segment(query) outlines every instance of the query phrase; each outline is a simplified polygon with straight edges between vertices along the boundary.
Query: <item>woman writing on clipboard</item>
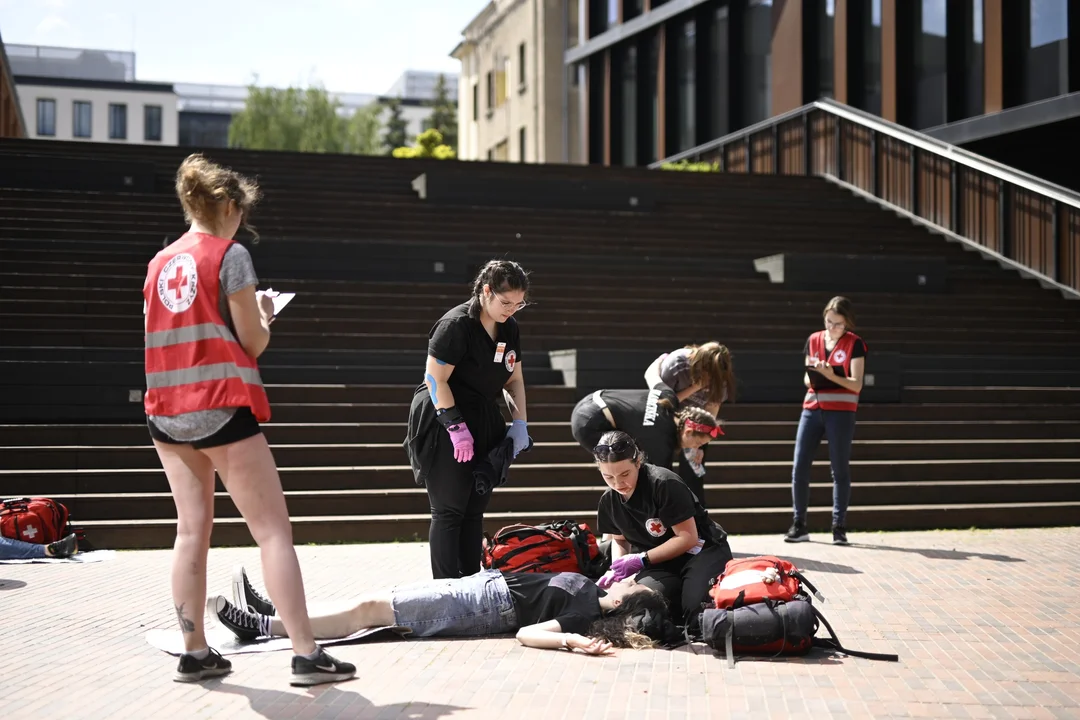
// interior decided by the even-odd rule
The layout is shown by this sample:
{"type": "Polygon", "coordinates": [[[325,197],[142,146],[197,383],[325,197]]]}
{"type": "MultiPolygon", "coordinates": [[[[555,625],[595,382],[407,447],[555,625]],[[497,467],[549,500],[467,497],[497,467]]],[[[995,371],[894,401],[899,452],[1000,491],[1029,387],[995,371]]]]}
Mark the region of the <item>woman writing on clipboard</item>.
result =
{"type": "Polygon", "coordinates": [[[792,477],[794,520],[784,539],[788,542],[804,542],[809,540],[806,519],[809,497],[810,474],[814,456],[823,437],[827,437],[833,483],[833,505],[832,524],[833,544],[847,545],[846,514],[850,499],[850,461],[859,397],[863,384],[867,347],[864,341],[854,333],[855,319],[851,301],[839,295],[830,300],[823,313],[825,329],[810,335],[804,348],[806,368],[804,383],[807,388],[796,439],[792,477]]]}

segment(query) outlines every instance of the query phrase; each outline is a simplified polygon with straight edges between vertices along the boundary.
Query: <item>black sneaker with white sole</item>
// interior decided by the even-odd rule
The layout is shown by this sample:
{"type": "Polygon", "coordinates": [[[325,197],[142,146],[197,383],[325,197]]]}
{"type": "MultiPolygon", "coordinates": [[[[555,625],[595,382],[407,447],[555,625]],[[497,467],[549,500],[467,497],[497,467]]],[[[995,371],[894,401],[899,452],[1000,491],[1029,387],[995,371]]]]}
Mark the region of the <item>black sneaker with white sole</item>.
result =
{"type": "Polygon", "coordinates": [[[294,655],[292,659],[292,676],[289,684],[295,686],[308,686],[332,682],[347,680],[355,676],[356,669],[353,664],[340,661],[329,655],[321,646],[317,646],[318,654],[314,660],[310,660],[303,656],[294,655]]]}
{"type": "Polygon", "coordinates": [[[845,527],[840,525],[832,527],[833,543],[835,545],[847,545],[849,544],[845,527]]]}
{"type": "Polygon", "coordinates": [[[234,604],[242,609],[249,609],[253,612],[262,615],[272,616],[276,615],[276,609],[272,602],[260,594],[251,584],[242,565],[234,566],[232,581],[233,599],[234,604]]]}
{"type": "Polygon", "coordinates": [[[804,522],[796,520],[787,532],[784,538],[785,542],[793,543],[802,542],[808,542],[810,538],[807,528],[804,522]]]}
{"type": "Polygon", "coordinates": [[[242,610],[231,603],[223,596],[218,595],[207,599],[207,610],[216,617],[220,624],[229,630],[242,641],[253,641],[260,637],[270,636],[270,617],[242,610]]]}
{"type": "Polygon", "coordinates": [[[197,682],[206,678],[222,676],[228,674],[232,669],[231,662],[223,657],[211,647],[208,654],[205,658],[199,659],[189,654],[181,655],[178,666],[173,679],[177,682],[197,682]]]}
{"type": "Polygon", "coordinates": [[[46,545],[46,556],[54,558],[68,558],[76,555],[79,551],[77,538],[76,534],[72,533],[59,540],[46,545]]]}

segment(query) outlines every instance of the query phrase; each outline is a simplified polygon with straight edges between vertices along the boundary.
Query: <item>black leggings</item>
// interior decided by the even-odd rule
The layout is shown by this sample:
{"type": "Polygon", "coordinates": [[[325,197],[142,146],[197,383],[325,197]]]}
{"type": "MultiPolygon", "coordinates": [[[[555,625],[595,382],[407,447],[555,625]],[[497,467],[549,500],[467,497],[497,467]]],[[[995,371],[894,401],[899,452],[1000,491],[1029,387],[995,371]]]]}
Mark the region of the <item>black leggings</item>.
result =
{"type": "Polygon", "coordinates": [[[481,568],[483,525],[483,517],[491,497],[491,492],[481,495],[477,493],[472,472],[476,459],[461,464],[453,458],[453,445],[447,430],[437,426],[438,439],[432,466],[427,475],[426,487],[431,509],[431,520],[429,538],[432,574],[434,579],[455,578],[476,574],[481,568]]]}
{"type": "Polygon", "coordinates": [[[708,601],[710,582],[720,574],[733,556],[726,538],[704,547],[697,555],[684,555],[642,571],[637,577],[638,582],[663,593],[671,606],[671,615],[679,622],[690,622],[695,614],[701,611],[702,604],[708,601]]]}

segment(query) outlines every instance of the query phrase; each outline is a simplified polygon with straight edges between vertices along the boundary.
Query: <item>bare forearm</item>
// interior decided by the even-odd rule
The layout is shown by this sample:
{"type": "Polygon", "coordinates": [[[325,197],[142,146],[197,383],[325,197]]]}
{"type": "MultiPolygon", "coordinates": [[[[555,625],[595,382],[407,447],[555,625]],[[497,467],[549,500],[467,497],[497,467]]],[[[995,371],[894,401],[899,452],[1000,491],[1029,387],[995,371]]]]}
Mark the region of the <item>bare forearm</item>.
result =
{"type": "Polygon", "coordinates": [[[518,420],[527,421],[527,409],[525,388],[523,378],[519,375],[515,375],[507,385],[503,389],[505,399],[508,407],[514,420],[518,420]]]}
{"type": "Polygon", "coordinates": [[[686,553],[697,544],[697,538],[692,535],[677,535],[659,546],[648,551],[647,554],[651,564],[663,563],[680,556],[686,553]]]}

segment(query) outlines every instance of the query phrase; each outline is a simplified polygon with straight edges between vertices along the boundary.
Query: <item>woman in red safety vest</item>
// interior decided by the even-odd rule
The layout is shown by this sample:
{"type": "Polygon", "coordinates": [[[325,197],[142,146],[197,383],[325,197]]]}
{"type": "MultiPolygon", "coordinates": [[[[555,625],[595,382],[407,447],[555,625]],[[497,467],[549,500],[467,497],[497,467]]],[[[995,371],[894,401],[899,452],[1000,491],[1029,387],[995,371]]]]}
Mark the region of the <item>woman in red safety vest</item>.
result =
{"type": "Polygon", "coordinates": [[[270,419],[270,408],[255,360],[268,346],[274,302],[255,288],[258,282],[248,250],[231,239],[246,222],[261,193],[253,182],[196,154],[185,159],[176,173],[176,191],[191,229],[151,259],[144,285],[146,394],[143,401],[150,433],[169,482],[178,517],[171,576],[173,600],[185,647],[173,680],[187,683],[228,673],[232,664],[207,645],[203,622],[206,593],[206,565],[213,523],[215,470],[260,547],[266,586],[288,629],[293,648],[291,685],[312,685],[351,678],[356,667],[333,658],[314,642],[289,516],[274,458],[258,423],[270,419]]]}
{"type": "Polygon", "coordinates": [[[838,296],[830,300],[823,313],[825,329],[811,335],[804,348],[806,370],[803,381],[807,389],[796,439],[792,477],[794,520],[784,539],[788,542],[804,542],[809,540],[806,519],[809,497],[811,468],[814,457],[823,437],[827,437],[833,484],[833,505],[832,524],[833,544],[848,545],[845,522],[850,498],[850,462],[859,398],[863,383],[867,345],[854,331],[855,321],[851,300],[838,296]]]}

